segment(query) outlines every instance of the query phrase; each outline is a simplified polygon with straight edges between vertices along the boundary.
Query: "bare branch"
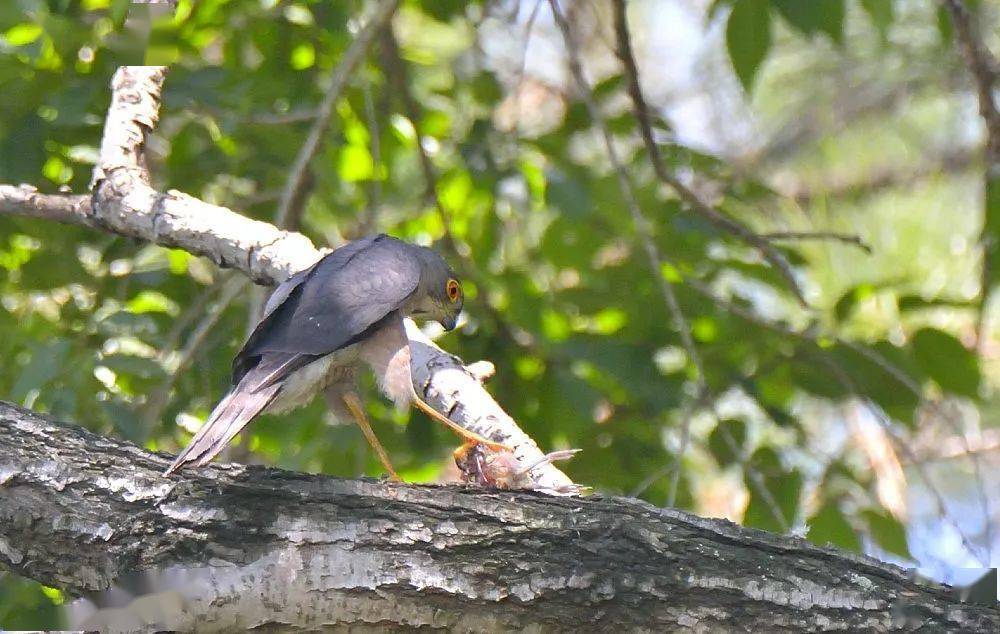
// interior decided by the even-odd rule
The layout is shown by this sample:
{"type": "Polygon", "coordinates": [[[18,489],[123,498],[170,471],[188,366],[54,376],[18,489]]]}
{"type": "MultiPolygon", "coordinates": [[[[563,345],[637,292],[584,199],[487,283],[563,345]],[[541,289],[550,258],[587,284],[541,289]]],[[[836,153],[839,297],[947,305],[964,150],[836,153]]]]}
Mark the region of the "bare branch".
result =
{"type": "Polygon", "coordinates": [[[414,129],[416,148],[425,183],[425,196],[436,208],[442,223],[444,240],[450,251],[458,253],[457,243],[451,233],[449,217],[440,200],[437,190],[437,178],[436,171],[425,146],[425,138],[421,130],[421,115],[420,108],[411,91],[405,62],[400,53],[395,35],[390,24],[382,33],[382,42],[386,71],[403,105],[405,115],[410,121],[414,129]]]}
{"type": "Polygon", "coordinates": [[[993,285],[992,270],[996,265],[998,245],[995,236],[996,228],[990,220],[989,206],[992,192],[1000,191],[1000,111],[994,98],[994,91],[1000,87],[1000,73],[997,69],[997,61],[984,44],[977,30],[972,13],[962,0],[941,0],[950,15],[955,28],[956,37],[976,86],[980,115],[986,127],[986,163],[984,177],[984,220],[979,242],[983,253],[981,267],[979,316],[977,328],[978,338],[978,347],[981,353],[987,338],[987,313],[993,285]]]}
{"type": "Polygon", "coordinates": [[[957,38],[976,85],[980,114],[987,128],[987,151],[990,163],[994,165],[1000,165],[1000,111],[992,93],[998,86],[997,62],[983,42],[975,27],[973,14],[962,0],[941,0],[951,16],[957,38]]]}
{"type": "Polygon", "coordinates": [[[691,211],[703,217],[719,228],[730,233],[758,250],[761,254],[781,275],[797,299],[803,306],[807,304],[788,260],[764,238],[734,219],[701,200],[698,195],[670,173],[663,161],[653,135],[649,109],[641,90],[638,71],[633,54],[627,24],[625,0],[613,0],[614,14],[619,56],[622,62],[628,88],[643,141],[657,177],[674,190],[691,211]]]}
{"type": "Polygon", "coordinates": [[[41,194],[35,187],[23,184],[18,186],[0,185],[0,213],[15,216],[28,216],[50,220],[66,224],[77,224],[95,228],[99,226],[90,215],[91,200],[89,196],[65,194],[41,194]]]}
{"type": "Polygon", "coordinates": [[[853,245],[869,254],[873,252],[872,247],[861,239],[859,235],[827,231],[801,232],[787,231],[785,232],[773,232],[760,234],[762,238],[770,241],[791,240],[831,240],[853,245]]]}
{"type": "MultiPolygon", "coordinates": [[[[591,89],[584,75],[578,51],[570,24],[562,13],[557,0],[549,0],[549,4],[566,46],[568,63],[578,90],[579,97],[584,103],[594,123],[600,130],[608,157],[614,169],[621,193],[646,256],[651,275],[656,282],[686,351],[696,371],[699,395],[698,401],[711,399],[711,391],[708,385],[702,360],[692,337],[689,324],[678,301],[672,284],[663,273],[664,258],[653,240],[653,226],[640,207],[627,172],[621,160],[608,127],[593,97],[591,89]]],[[[694,412],[692,408],[685,412],[682,419],[681,444],[676,457],[676,467],[673,471],[670,490],[670,503],[674,501],[681,471],[680,463],[687,451],[690,438],[690,423],[694,412]]],[[[751,469],[751,479],[762,488],[762,495],[769,497],[770,493],[763,485],[762,478],[751,469]]],[[[778,511],[775,519],[787,530],[788,524],[778,511]]],[[[728,440],[735,447],[735,441],[730,435],[728,440]]],[[[724,435],[728,435],[728,430],[724,430],[724,435]]]]}
{"type": "Polygon", "coordinates": [[[306,173],[313,158],[319,150],[329,126],[335,105],[354,70],[363,58],[373,38],[391,18],[400,0],[382,0],[364,28],[357,34],[330,78],[330,83],[319,106],[306,140],[299,152],[291,169],[274,217],[275,224],[279,227],[288,227],[295,201],[302,196],[301,191],[307,183],[306,173]]]}

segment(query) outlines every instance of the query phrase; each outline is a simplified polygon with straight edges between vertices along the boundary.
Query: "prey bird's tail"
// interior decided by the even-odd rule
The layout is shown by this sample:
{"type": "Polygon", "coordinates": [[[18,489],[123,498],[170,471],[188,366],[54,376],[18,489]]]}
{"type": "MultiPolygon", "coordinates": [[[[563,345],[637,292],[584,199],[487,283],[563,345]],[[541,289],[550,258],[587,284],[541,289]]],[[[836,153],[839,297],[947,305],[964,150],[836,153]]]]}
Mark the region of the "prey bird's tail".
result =
{"type": "Polygon", "coordinates": [[[211,460],[255,417],[269,405],[281,388],[281,383],[277,383],[255,390],[251,386],[251,372],[225,395],[212,412],[208,420],[165,472],[164,475],[169,475],[189,463],[193,463],[197,466],[203,466],[211,460]]]}

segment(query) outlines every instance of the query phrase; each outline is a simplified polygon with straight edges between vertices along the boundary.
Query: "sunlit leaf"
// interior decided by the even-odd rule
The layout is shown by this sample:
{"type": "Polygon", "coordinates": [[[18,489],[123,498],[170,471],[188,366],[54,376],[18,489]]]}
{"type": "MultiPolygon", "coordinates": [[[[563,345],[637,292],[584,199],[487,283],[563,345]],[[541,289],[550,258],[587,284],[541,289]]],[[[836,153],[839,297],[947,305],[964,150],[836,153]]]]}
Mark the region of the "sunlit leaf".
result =
{"type": "Polygon", "coordinates": [[[139,314],[155,312],[165,313],[171,315],[176,315],[179,311],[179,307],[175,302],[165,295],[157,291],[149,290],[142,290],[135,297],[127,302],[126,307],[128,311],[134,314],[139,314]]]}

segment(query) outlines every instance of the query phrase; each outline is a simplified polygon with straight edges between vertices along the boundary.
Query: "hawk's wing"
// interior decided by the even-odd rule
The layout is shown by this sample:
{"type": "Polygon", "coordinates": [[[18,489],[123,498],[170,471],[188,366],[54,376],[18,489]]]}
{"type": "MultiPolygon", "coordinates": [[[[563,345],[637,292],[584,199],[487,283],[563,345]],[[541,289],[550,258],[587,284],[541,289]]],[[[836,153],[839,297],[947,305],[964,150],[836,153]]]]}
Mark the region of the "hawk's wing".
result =
{"type": "Polygon", "coordinates": [[[310,268],[297,274],[278,287],[269,301],[265,314],[234,361],[233,385],[237,384],[264,356],[278,355],[285,360],[265,373],[256,373],[254,384],[245,387],[256,391],[280,381],[297,369],[323,356],[357,342],[391,313],[401,308],[417,288],[420,277],[420,262],[409,244],[381,234],[352,242],[330,253],[310,268]]]}

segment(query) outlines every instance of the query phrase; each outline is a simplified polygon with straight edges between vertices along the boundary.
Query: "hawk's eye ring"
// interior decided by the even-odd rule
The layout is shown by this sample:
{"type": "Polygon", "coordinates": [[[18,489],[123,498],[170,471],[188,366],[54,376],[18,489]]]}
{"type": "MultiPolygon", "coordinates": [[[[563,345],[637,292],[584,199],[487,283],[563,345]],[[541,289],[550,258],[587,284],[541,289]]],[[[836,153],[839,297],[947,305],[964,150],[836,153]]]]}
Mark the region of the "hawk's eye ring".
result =
{"type": "Polygon", "coordinates": [[[461,294],[461,290],[459,282],[454,279],[449,279],[446,285],[446,292],[449,300],[453,303],[457,302],[461,294]]]}

